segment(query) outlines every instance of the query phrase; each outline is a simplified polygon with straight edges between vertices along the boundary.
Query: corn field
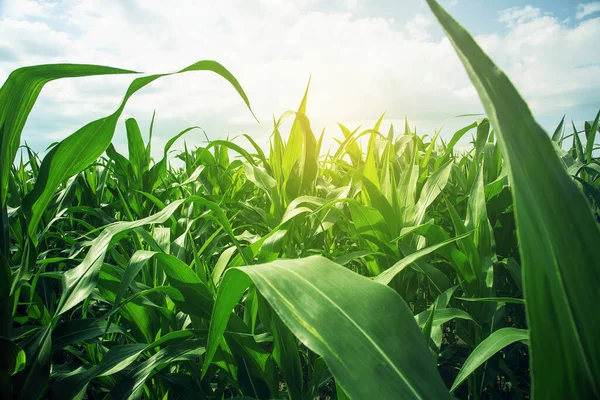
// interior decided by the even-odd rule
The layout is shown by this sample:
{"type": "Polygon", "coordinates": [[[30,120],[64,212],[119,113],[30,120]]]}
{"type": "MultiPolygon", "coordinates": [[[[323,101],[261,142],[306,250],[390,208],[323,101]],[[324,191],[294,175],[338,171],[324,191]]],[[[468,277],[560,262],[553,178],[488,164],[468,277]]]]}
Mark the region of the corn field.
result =
{"type": "MultiPolygon", "coordinates": [[[[482,101],[487,115],[442,140],[440,130],[421,136],[410,123],[381,132],[382,117],[371,129],[338,126],[337,145],[327,153],[322,147],[324,133],[313,132],[306,110],[309,88],[297,109],[274,121],[268,151],[247,134],[234,140],[216,140],[172,154],[172,145],[200,132],[194,127],[174,134],[159,159],[151,157],[152,130],[142,133],[136,119],[125,120],[129,157],[120,154],[110,142],[129,97],[166,74],[134,78],[116,112],[86,125],[52,147],[42,158],[21,141],[21,131],[45,83],[58,79],[96,75],[127,74],[133,71],[95,65],[55,64],[15,69],[0,90],[1,185],[0,276],[0,392],[8,399],[375,399],[600,398],[600,316],[594,304],[600,296],[600,160],[595,155],[600,113],[580,127],[562,120],[554,132],[543,131],[510,81],[483,52],[469,34],[433,0],[427,2],[450,39],[482,101]],[[472,138],[469,150],[458,149],[457,142],[472,138]],[[290,132],[280,132],[284,121],[292,122],[290,132]]],[[[241,83],[220,63],[202,60],[175,73],[210,71],[227,80],[252,112],[241,83]]]]}

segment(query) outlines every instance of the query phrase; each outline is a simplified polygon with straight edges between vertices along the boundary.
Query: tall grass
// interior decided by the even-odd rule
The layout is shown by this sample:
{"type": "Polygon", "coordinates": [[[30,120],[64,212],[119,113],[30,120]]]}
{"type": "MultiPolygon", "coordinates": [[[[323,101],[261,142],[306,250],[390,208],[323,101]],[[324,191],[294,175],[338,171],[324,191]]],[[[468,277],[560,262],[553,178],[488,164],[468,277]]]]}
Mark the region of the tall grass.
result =
{"type": "MultiPolygon", "coordinates": [[[[152,125],[146,140],[134,118],[125,121],[130,156],[120,155],[111,143],[122,110],[133,93],[164,75],[146,76],[134,79],[116,113],[89,123],[53,147],[41,162],[33,150],[19,144],[24,124],[44,84],[57,78],[134,72],[91,65],[42,65],[14,70],[0,90],[1,179],[0,282],[0,389],[7,397],[28,399],[45,398],[204,398],[377,399],[418,398],[600,398],[600,344],[595,338],[600,322],[594,310],[600,284],[598,206],[600,199],[600,161],[593,156],[599,116],[565,136],[564,119],[551,137],[538,126],[517,90],[457,22],[432,0],[430,6],[455,47],[489,115],[459,130],[446,143],[437,134],[418,136],[408,126],[381,133],[381,119],[369,130],[352,130],[340,124],[339,147],[324,155],[306,114],[308,88],[297,111],[288,113],[275,123],[268,153],[248,135],[236,142],[218,140],[176,154],[180,161],[175,168],[166,157],[174,143],[194,128],[178,133],[165,146],[162,159],[151,158],[152,125]],[[472,150],[462,154],[454,149],[460,138],[472,136],[472,150]],[[294,119],[287,140],[279,130],[284,117],[294,119]]],[[[201,61],[177,73],[207,69],[227,79],[250,109],[243,87],[224,67],[214,61],[201,61]]]]}

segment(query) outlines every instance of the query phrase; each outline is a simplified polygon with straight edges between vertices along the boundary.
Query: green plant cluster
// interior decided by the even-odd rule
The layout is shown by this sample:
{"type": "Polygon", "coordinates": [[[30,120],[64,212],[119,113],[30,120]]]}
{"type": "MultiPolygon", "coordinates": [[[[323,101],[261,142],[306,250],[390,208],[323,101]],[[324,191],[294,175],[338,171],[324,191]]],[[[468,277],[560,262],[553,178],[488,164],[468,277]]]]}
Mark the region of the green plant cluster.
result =
{"type": "MultiPolygon", "coordinates": [[[[86,125],[51,148],[42,161],[29,147],[20,145],[23,126],[43,86],[54,79],[134,72],[93,65],[55,64],[21,68],[12,73],[0,90],[1,179],[0,184],[0,393],[9,398],[104,399],[311,399],[574,398],[600,398],[600,321],[595,304],[600,295],[600,231],[597,224],[600,200],[600,160],[594,156],[600,113],[580,130],[560,124],[551,137],[538,125],[513,85],[468,35],[434,0],[427,1],[453,44],[489,115],[460,129],[445,143],[437,130],[433,135],[419,135],[408,125],[381,133],[381,119],[370,129],[349,129],[340,123],[341,139],[332,151],[322,154],[323,132],[315,136],[306,113],[307,90],[298,109],[275,120],[268,153],[248,135],[236,141],[218,140],[177,153],[178,163],[172,164],[167,157],[173,144],[194,127],[177,134],[165,146],[161,160],[151,159],[151,137],[145,142],[135,119],[125,120],[129,158],[122,155],[111,144],[118,119],[132,94],[164,75],[135,78],[116,112],[86,125]],[[286,141],[279,128],[287,117],[294,121],[286,141]],[[457,142],[472,137],[471,150],[458,151],[457,142]]],[[[228,80],[250,109],[241,85],[224,67],[213,61],[201,61],[176,73],[209,70],[228,80]]]]}

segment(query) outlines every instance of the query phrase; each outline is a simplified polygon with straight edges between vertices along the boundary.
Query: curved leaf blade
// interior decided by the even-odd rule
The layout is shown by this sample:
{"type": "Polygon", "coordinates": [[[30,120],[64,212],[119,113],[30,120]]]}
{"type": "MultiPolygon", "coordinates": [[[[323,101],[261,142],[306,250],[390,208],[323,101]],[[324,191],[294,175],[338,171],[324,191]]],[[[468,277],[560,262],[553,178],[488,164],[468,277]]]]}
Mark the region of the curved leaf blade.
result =
{"type": "Polygon", "coordinates": [[[484,340],[476,347],[463,364],[450,390],[452,392],[457,388],[480,366],[496,353],[508,345],[518,341],[524,341],[528,339],[529,335],[527,330],[514,328],[502,328],[492,333],[489,337],[484,340]]]}
{"type": "Polygon", "coordinates": [[[351,398],[448,398],[448,393],[442,382],[409,308],[393,290],[364,278],[329,260],[316,256],[297,260],[280,260],[262,265],[232,268],[225,275],[219,289],[210,329],[203,371],[205,373],[215,353],[226,326],[231,310],[237,303],[245,290],[253,283],[275,312],[301,342],[323,357],[338,383],[351,398]],[[386,318],[373,318],[374,309],[386,311],[386,318]]]}
{"type": "Polygon", "coordinates": [[[600,231],[585,197],[562,166],[550,138],[534,119],[527,105],[506,76],[479,47],[471,36],[434,0],[426,0],[449,37],[478,93],[498,137],[508,168],[510,180],[512,184],[518,243],[522,258],[527,321],[530,331],[530,363],[532,374],[532,396],[542,398],[587,398],[600,397],[600,343],[597,339],[600,323],[595,305],[590,299],[597,298],[600,281],[600,259],[594,251],[600,241],[600,231]]]}
{"type": "Polygon", "coordinates": [[[23,209],[29,220],[28,233],[34,239],[37,226],[41,219],[43,213],[49,205],[57,187],[62,182],[81,171],[99,157],[109,146],[113,138],[117,122],[131,96],[141,89],[159,78],[190,71],[211,71],[217,73],[232,84],[251,112],[249,101],[239,83],[231,73],[220,64],[211,60],[204,60],[191,65],[177,72],[153,75],[137,78],[130,85],[124,97],[117,110],[109,116],[90,122],[66,138],[53,148],[44,159],[40,168],[40,173],[35,183],[34,189],[23,198],[23,209]]]}
{"type": "Polygon", "coordinates": [[[395,276],[411,264],[423,257],[447,245],[470,235],[473,232],[467,232],[450,239],[419,250],[406,256],[389,268],[374,278],[374,281],[386,285],[390,283],[395,276]]]}
{"type": "Polygon", "coordinates": [[[114,74],[124,74],[137,73],[133,71],[98,65],[74,64],[48,64],[20,68],[12,72],[0,89],[0,139],[1,143],[0,188],[0,203],[3,207],[6,200],[10,167],[16,155],[25,123],[39,95],[45,84],[57,79],[114,74]]]}

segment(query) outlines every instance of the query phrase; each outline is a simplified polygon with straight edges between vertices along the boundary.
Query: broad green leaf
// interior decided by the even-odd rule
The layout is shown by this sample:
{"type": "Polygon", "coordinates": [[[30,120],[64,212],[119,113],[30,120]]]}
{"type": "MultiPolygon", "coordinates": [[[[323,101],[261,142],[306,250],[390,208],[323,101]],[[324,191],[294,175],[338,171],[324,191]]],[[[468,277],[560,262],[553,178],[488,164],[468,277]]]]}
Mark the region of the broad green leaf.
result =
{"type": "Polygon", "coordinates": [[[141,184],[141,178],[143,174],[147,169],[149,165],[149,154],[146,154],[146,150],[138,123],[134,118],[130,118],[125,121],[128,144],[129,159],[131,163],[135,177],[141,184]]]}
{"type": "MultiPolygon", "coordinates": [[[[349,156],[352,163],[355,167],[358,167],[362,160],[363,155],[356,141],[352,141],[354,142],[349,142],[347,146],[340,146],[340,149],[344,148],[344,149],[349,156]]],[[[339,126],[346,140],[348,140],[355,133],[352,132],[342,124],[338,123],[338,127],[339,126]]]]}
{"type": "Polygon", "coordinates": [[[518,341],[526,341],[529,337],[528,331],[523,329],[511,328],[503,328],[494,332],[477,346],[471,353],[462,366],[452,385],[451,393],[457,388],[479,367],[499,351],[508,345],[518,341]]]}
{"type": "MultiPolygon", "coordinates": [[[[180,299],[171,298],[182,312],[188,313],[191,317],[211,318],[214,301],[212,295],[206,286],[187,265],[175,257],[167,254],[158,253],[154,255],[167,276],[170,287],[177,289],[182,295],[180,299]]],[[[249,380],[257,378],[266,382],[271,393],[276,392],[275,374],[275,366],[272,360],[264,350],[257,345],[246,326],[238,316],[234,315],[229,319],[228,330],[241,335],[234,335],[223,346],[229,347],[234,355],[239,355],[244,361],[243,369],[249,380]]]]}
{"type": "Polygon", "coordinates": [[[275,361],[279,367],[285,381],[291,400],[302,399],[303,389],[303,375],[302,366],[299,349],[296,343],[296,339],[288,328],[277,315],[273,313],[268,305],[264,304],[264,298],[260,298],[259,312],[261,320],[266,325],[273,336],[273,342],[274,346],[272,354],[275,361]]]}
{"type": "Polygon", "coordinates": [[[447,245],[470,235],[471,231],[442,242],[436,244],[422,249],[410,254],[403,258],[388,269],[384,271],[374,278],[374,281],[385,285],[389,284],[394,277],[409,265],[421,258],[447,245]]]}
{"type": "Polygon", "coordinates": [[[113,346],[106,354],[100,362],[88,369],[82,368],[66,374],[59,374],[53,378],[51,392],[59,398],[71,398],[77,394],[83,392],[91,380],[97,377],[112,375],[122,371],[133,363],[143,352],[156,348],[164,347],[167,349],[171,347],[175,347],[182,342],[188,347],[187,340],[195,336],[193,332],[184,330],[170,333],[157,340],[150,344],[138,343],[113,346]]]}
{"type": "Polygon", "coordinates": [[[259,167],[247,164],[245,163],[243,167],[247,178],[252,182],[267,195],[273,205],[273,209],[276,218],[282,216],[282,198],[276,180],[265,171],[259,167]]]}
{"type": "Polygon", "coordinates": [[[67,311],[88,297],[96,285],[98,278],[98,273],[103,262],[113,237],[123,232],[145,225],[165,222],[171,215],[185,200],[179,200],[173,202],[159,212],[149,217],[140,220],[132,221],[125,221],[117,222],[105,228],[99,236],[94,241],[83,262],[76,267],[65,272],[63,276],[63,295],[55,313],[56,317],[57,316],[67,311]]]}
{"type": "Polygon", "coordinates": [[[372,207],[366,206],[354,200],[348,202],[349,207],[353,222],[358,234],[366,239],[371,243],[373,243],[372,247],[373,251],[376,251],[383,247],[389,240],[391,236],[388,226],[380,212],[372,207]]]}
{"type": "Polygon", "coordinates": [[[7,195],[9,171],[17,152],[23,128],[30,113],[44,85],[49,82],[58,79],[91,76],[95,75],[124,74],[135,73],[135,71],[126,70],[104,66],[77,64],[49,64],[19,68],[11,73],[0,89],[0,138],[1,142],[0,189],[0,206],[4,207],[7,195]]]}
{"type": "Polygon", "coordinates": [[[284,144],[279,131],[277,122],[274,120],[274,125],[273,138],[271,144],[271,150],[269,156],[269,163],[273,170],[273,175],[277,182],[280,188],[282,186],[286,176],[283,169],[283,158],[285,153],[285,149],[284,144]]]}
{"type": "Polygon", "coordinates": [[[160,266],[165,272],[170,287],[177,289],[182,295],[182,299],[172,299],[178,306],[179,310],[191,315],[196,315],[205,318],[210,318],[214,299],[208,288],[200,279],[189,266],[175,257],[167,254],[157,253],[153,255],[157,260],[160,266]]]}
{"type": "Polygon", "coordinates": [[[141,363],[124,376],[120,382],[111,392],[111,398],[131,400],[142,398],[143,390],[143,384],[160,365],[168,364],[172,364],[178,361],[185,361],[198,359],[204,352],[204,348],[200,346],[205,341],[196,339],[188,339],[182,343],[166,346],[147,360],[141,363]]]}
{"type": "MultiPolygon", "coordinates": [[[[0,373],[4,377],[9,377],[23,370],[26,364],[26,355],[22,348],[9,339],[0,336],[0,350],[6,363],[0,366],[0,373]]],[[[8,396],[8,393],[4,394],[8,396]]]]}
{"type": "MultiPolygon", "coordinates": [[[[436,310],[433,319],[433,326],[438,326],[443,324],[451,320],[456,319],[470,320],[476,323],[473,319],[470,314],[465,311],[461,309],[453,308],[441,308],[436,310]]],[[[431,310],[427,310],[415,316],[416,321],[419,326],[424,326],[428,320],[432,311],[431,310]]]]}
{"type": "Polygon", "coordinates": [[[213,269],[212,276],[212,281],[215,287],[218,285],[225,270],[233,254],[236,250],[236,246],[232,246],[222,251],[213,269]]]}
{"type": "Polygon", "coordinates": [[[280,260],[263,265],[229,269],[220,286],[212,319],[203,370],[205,375],[227,323],[231,310],[235,306],[246,289],[253,283],[274,311],[301,342],[323,357],[340,386],[352,398],[448,398],[448,393],[441,380],[419,330],[408,307],[393,290],[362,277],[329,260],[317,256],[298,260],[280,260]],[[373,318],[371,307],[376,307],[381,318],[373,318]]]}
{"type": "Polygon", "coordinates": [[[462,137],[472,129],[477,127],[477,122],[473,122],[473,123],[460,129],[454,133],[451,139],[448,143],[443,157],[439,158],[436,162],[436,167],[439,167],[443,161],[447,160],[454,149],[454,147],[462,137]]]}
{"type": "MultiPolygon", "coordinates": [[[[206,149],[208,149],[216,146],[220,146],[233,150],[239,154],[244,157],[247,162],[253,165],[257,165],[254,159],[251,154],[242,147],[230,141],[224,140],[214,140],[207,143],[206,149]]],[[[227,150],[225,149],[223,148],[223,150],[227,150]]],[[[226,152],[223,154],[227,154],[226,152]]],[[[264,153],[263,156],[264,158],[264,153]]]]}
{"type": "MultiPolygon", "coordinates": [[[[293,123],[287,143],[281,161],[281,166],[284,180],[288,180],[294,166],[301,156],[304,145],[304,135],[299,120],[295,119],[293,123]]],[[[305,115],[306,111],[307,97],[310,84],[310,78],[302,100],[297,112],[305,115]]]]}
{"type": "Polygon", "coordinates": [[[117,122],[129,98],[139,90],[154,81],[162,77],[185,72],[207,70],[217,73],[231,83],[250,109],[249,102],[243,90],[233,75],[221,65],[214,61],[207,60],[200,61],[174,73],[152,75],[135,79],[130,85],[121,103],[116,111],[108,116],[89,123],[62,141],[49,152],[44,159],[40,168],[40,174],[37,179],[34,188],[23,200],[23,209],[29,220],[28,232],[33,239],[37,226],[43,213],[48,206],[58,185],[69,177],[78,173],[99,157],[108,147],[113,137],[117,122]]]}
{"type": "Polygon", "coordinates": [[[182,200],[175,200],[162,210],[146,218],[133,221],[120,221],[106,227],[94,241],[83,262],[76,267],[64,273],[63,286],[63,294],[55,315],[57,316],[67,311],[85,299],[93,290],[98,279],[98,273],[114,237],[120,234],[145,225],[162,223],[169,219],[175,210],[183,204],[193,202],[207,207],[216,215],[216,219],[230,236],[232,241],[241,249],[239,243],[235,238],[229,222],[222,209],[215,203],[198,196],[192,196],[182,200]]]}
{"type": "Polygon", "coordinates": [[[52,347],[54,352],[61,350],[68,345],[102,336],[106,333],[122,333],[121,329],[118,326],[112,325],[109,329],[107,321],[101,319],[89,318],[79,318],[66,321],[58,325],[54,328],[52,340],[52,347]]]}
{"type": "Polygon", "coordinates": [[[350,252],[335,258],[334,261],[338,264],[345,265],[357,259],[374,255],[385,255],[385,253],[378,252],[374,251],[364,250],[357,250],[359,251],[350,252]]]}
{"type": "Polygon", "coordinates": [[[156,253],[152,251],[139,250],[132,255],[126,268],[121,281],[115,300],[115,305],[119,305],[128,288],[143,267],[156,253]]]}
{"type": "Polygon", "coordinates": [[[185,129],[167,141],[163,149],[163,158],[149,169],[143,176],[144,188],[148,191],[153,191],[160,184],[162,179],[164,179],[166,174],[167,156],[170,149],[177,140],[185,134],[195,129],[201,129],[200,127],[194,126],[185,129]]]}
{"type": "Polygon", "coordinates": [[[550,138],[535,121],[527,105],[506,76],[483,52],[469,34],[433,0],[428,0],[429,5],[448,35],[477,90],[497,135],[506,161],[512,186],[518,242],[522,260],[527,319],[530,332],[530,360],[533,398],[587,398],[600,397],[600,342],[596,339],[600,328],[600,318],[596,318],[597,310],[591,299],[596,298],[600,284],[600,259],[594,251],[600,241],[600,232],[585,197],[564,169],[555,151],[550,138]]]}
{"type": "MultiPolygon", "coordinates": [[[[284,183],[285,187],[285,192],[290,200],[306,192],[311,191],[312,185],[317,173],[318,166],[317,163],[318,154],[316,154],[316,140],[311,128],[310,123],[305,114],[299,111],[295,113],[296,117],[292,129],[295,136],[297,133],[302,135],[302,144],[301,151],[284,183]]],[[[289,142],[286,151],[286,156],[291,148],[289,142]]],[[[295,151],[288,154],[297,154],[295,151]]]]}
{"type": "MultiPolygon", "coordinates": [[[[249,141],[256,151],[257,153],[258,158],[262,161],[263,166],[267,169],[268,172],[272,174],[272,169],[263,150],[260,146],[252,137],[247,134],[243,134],[242,136],[243,136],[249,141]]],[[[247,160],[251,163],[253,161],[247,160]]]]}
{"type": "Polygon", "coordinates": [[[377,138],[377,132],[373,131],[370,136],[367,149],[367,153],[365,163],[363,167],[362,175],[372,183],[378,189],[380,189],[380,184],[377,163],[376,164],[377,156],[377,148],[376,144],[377,138]]]}
{"type": "Polygon", "coordinates": [[[360,178],[365,190],[363,193],[366,193],[367,204],[379,211],[384,218],[388,227],[388,232],[389,230],[394,237],[400,230],[400,226],[397,222],[398,218],[390,203],[383,194],[378,186],[373,184],[372,181],[361,175],[360,178]]]}
{"type": "Polygon", "coordinates": [[[15,375],[12,381],[13,389],[20,389],[18,398],[26,400],[43,398],[48,380],[52,362],[52,330],[50,326],[45,326],[33,336],[21,343],[20,346],[25,352],[27,362],[24,369],[19,373],[15,375]]]}
{"type": "Polygon", "coordinates": [[[433,201],[437,198],[448,182],[452,165],[452,161],[451,161],[442,166],[431,175],[424,185],[419,197],[419,199],[415,207],[415,214],[413,220],[411,221],[411,225],[420,225],[422,222],[428,207],[432,204],[433,201]]]}
{"type": "MultiPolygon", "coordinates": [[[[131,296],[119,304],[114,306],[110,313],[103,315],[109,319],[117,310],[119,314],[119,325],[123,327],[136,341],[145,342],[150,342],[154,340],[156,336],[155,332],[160,327],[159,313],[169,312],[165,309],[145,296],[149,292],[142,290],[131,296]]],[[[98,281],[96,285],[97,292],[106,303],[111,304],[115,304],[115,294],[119,289],[121,276],[118,270],[108,264],[104,264],[98,273],[98,281]]],[[[83,313],[86,311],[86,305],[87,299],[82,306],[83,313]]],[[[107,325],[107,332],[113,325],[107,325]]],[[[115,254],[114,250],[110,253],[115,254]]],[[[154,299],[157,298],[155,294],[154,299]]]]}

